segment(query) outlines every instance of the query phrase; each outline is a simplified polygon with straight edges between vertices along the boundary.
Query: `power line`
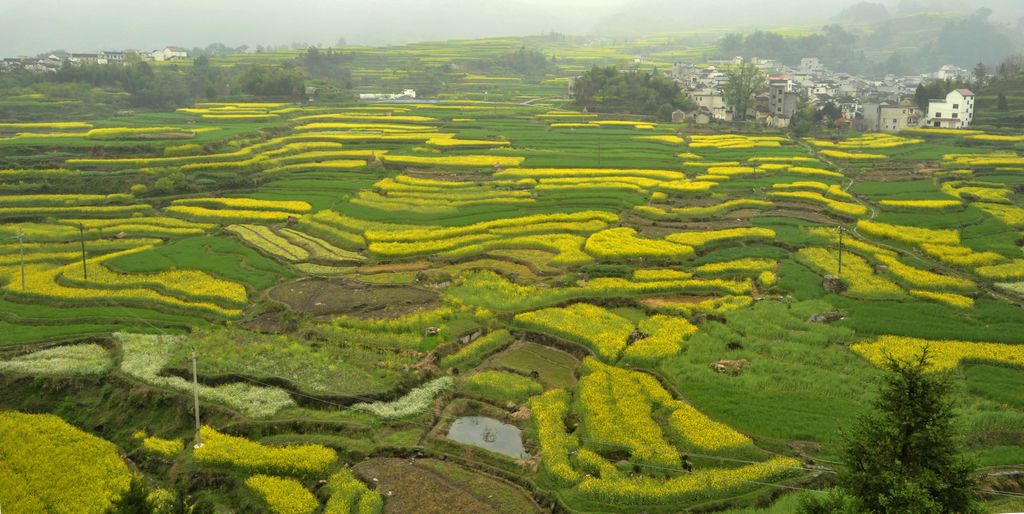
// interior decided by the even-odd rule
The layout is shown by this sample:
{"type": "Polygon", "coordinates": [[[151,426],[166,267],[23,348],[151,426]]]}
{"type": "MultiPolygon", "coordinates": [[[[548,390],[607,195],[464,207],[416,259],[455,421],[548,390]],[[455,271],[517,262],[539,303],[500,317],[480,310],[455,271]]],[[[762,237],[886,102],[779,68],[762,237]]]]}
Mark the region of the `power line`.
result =
{"type": "MultiPolygon", "coordinates": [[[[196,352],[193,348],[193,387],[197,428],[197,447],[201,445],[199,422],[196,352]]],[[[765,461],[756,461],[683,451],[684,455],[693,457],[748,464],[761,464],[765,461]]],[[[663,466],[624,459],[624,461],[639,467],[684,473],[694,473],[693,470],[680,467],[663,466]]],[[[794,490],[824,493],[825,491],[781,484],[745,479],[740,481],[766,486],[794,490]]],[[[287,393],[337,407],[346,410],[352,406],[338,403],[296,391],[286,391],[287,393]]],[[[146,324],[163,335],[168,335],[165,331],[141,317],[135,315],[117,301],[110,299],[106,299],[130,316],[146,324]]],[[[406,424],[417,425],[431,430],[435,428],[439,422],[458,418],[451,416],[440,416],[436,422],[428,423],[407,421],[406,424]]],[[[822,467],[798,466],[784,466],[784,468],[829,473],[837,473],[834,469],[822,467]]],[[[979,490],[984,494],[1015,497],[1024,497],[1022,494],[990,490],[979,490]]],[[[238,376],[242,379],[262,386],[280,389],[280,387],[245,376],[238,376]]],[[[573,433],[578,440],[600,444],[613,444],[609,442],[584,437],[573,433]]],[[[350,395],[346,397],[363,400],[369,403],[375,403],[379,400],[357,395],[350,395]]],[[[558,364],[541,355],[529,352],[553,364],[558,364]]],[[[540,450],[536,445],[523,445],[534,451],[540,450]]],[[[291,381],[294,385],[311,387],[307,384],[291,381]]],[[[252,372],[258,372],[253,367],[245,366],[252,372]]],[[[838,462],[815,459],[824,462],[843,464],[838,462]]],[[[439,452],[446,455],[451,455],[444,452],[439,452]]],[[[486,465],[486,463],[471,461],[486,465]]]]}
{"type": "Polygon", "coordinates": [[[83,279],[88,280],[87,268],[86,263],[86,254],[84,234],[84,224],[80,223],[79,225],[81,238],[81,251],[82,257],[83,279]]]}
{"type": "MultiPolygon", "coordinates": [[[[767,482],[750,479],[737,479],[741,482],[780,489],[824,494],[828,491],[779,483],[767,482]]],[[[697,473],[693,470],[680,467],[663,466],[624,459],[622,460],[638,467],[681,473],[697,473]]],[[[731,462],[751,464],[761,464],[765,462],[688,452],[682,452],[687,456],[731,462]]],[[[193,349],[193,374],[197,429],[197,447],[201,445],[198,412],[198,390],[196,384],[197,370],[195,358],[196,354],[193,349]]],[[[295,391],[287,391],[288,393],[344,409],[352,407],[295,391]]],[[[404,423],[420,426],[430,430],[436,428],[440,422],[459,418],[450,415],[438,417],[436,422],[430,423],[408,421],[404,423]]],[[[983,489],[977,492],[995,496],[1018,498],[1024,498],[1024,494],[983,489]]],[[[830,468],[799,466],[786,466],[782,468],[831,473],[838,473],[830,468]]],[[[458,456],[439,450],[431,449],[431,451],[477,464],[493,468],[490,464],[482,461],[458,456]]],[[[163,335],[169,335],[160,328],[133,314],[117,302],[112,302],[131,316],[148,325],[163,335]]],[[[281,388],[246,376],[239,376],[244,380],[268,387],[281,388]]],[[[608,442],[587,438],[574,434],[578,440],[601,444],[608,444],[608,442]]],[[[351,394],[350,398],[362,399],[372,403],[378,400],[351,394]]],[[[525,444],[523,446],[535,452],[540,449],[538,446],[525,444]]],[[[598,501],[596,502],[611,506],[620,506],[617,504],[598,501]]],[[[250,367],[251,371],[257,371],[250,367]]]]}
{"type": "MultiPolygon", "coordinates": [[[[702,458],[730,462],[749,464],[759,464],[763,461],[757,461],[683,451],[684,455],[702,458]]],[[[336,407],[340,409],[349,409],[352,405],[346,405],[296,391],[286,391],[287,393],[336,407]]],[[[626,462],[642,467],[682,472],[690,472],[686,469],[662,466],[626,460],[626,462]]],[[[797,469],[833,473],[838,473],[833,469],[824,467],[788,466],[789,469],[797,469]]],[[[280,387],[247,376],[238,376],[242,379],[266,387],[281,389],[280,387]]],[[[599,444],[611,444],[610,442],[584,437],[574,434],[578,440],[599,444]]],[[[124,307],[118,304],[127,313],[165,335],[168,335],[161,329],[127,311],[124,307]]],[[[358,395],[347,395],[347,397],[362,400],[368,403],[376,403],[380,400],[358,395]]],[[[405,423],[432,429],[436,427],[436,423],[409,422],[405,423]]],[[[458,419],[452,416],[440,416],[437,421],[458,419]]],[[[814,459],[819,461],[842,465],[842,462],[814,459]]],[[[311,387],[307,384],[291,381],[290,382],[298,386],[311,387]]],[[[524,445],[535,451],[540,448],[532,445],[524,445]]],[[[259,372],[255,368],[244,366],[251,372],[259,372]]],[[[548,360],[538,354],[534,354],[542,359],[548,360]]],[[[198,402],[196,406],[198,424],[198,402]]],[[[194,381],[196,376],[196,370],[194,366],[194,381]]],[[[779,485],[777,484],[763,483],[767,485],[779,485]]],[[[550,360],[551,364],[558,364],[550,360]]]]}
{"type": "MultiPolygon", "coordinates": [[[[698,458],[745,464],[760,464],[764,462],[716,455],[697,453],[691,451],[681,450],[681,454],[698,458]]],[[[353,406],[342,404],[292,390],[286,390],[287,393],[343,409],[349,409],[353,406]]],[[[459,418],[451,415],[442,415],[433,423],[418,422],[409,420],[404,424],[419,426],[430,430],[436,427],[438,422],[455,420],[459,418]]],[[[796,469],[826,473],[837,474],[837,470],[828,467],[812,465],[802,466],[784,466],[789,469],[796,469]]],[[[642,467],[680,472],[688,472],[685,468],[661,466],[622,459],[627,462],[642,467]]],[[[615,444],[608,441],[585,437],[578,434],[573,434],[578,440],[602,445],[615,444]]],[[[264,387],[279,388],[281,387],[246,376],[237,377],[264,387]]],[[[346,395],[346,397],[361,400],[370,403],[377,403],[381,400],[358,395],[346,395]]],[[[815,458],[811,460],[833,464],[845,465],[841,462],[815,458]]],[[[312,389],[311,385],[289,380],[294,385],[312,389]]],[[[538,446],[524,443],[524,447],[533,451],[540,450],[538,446]]],[[[260,371],[250,366],[244,366],[251,372],[256,373],[260,371]]],[[[534,354],[543,359],[542,355],[534,354]]]]}

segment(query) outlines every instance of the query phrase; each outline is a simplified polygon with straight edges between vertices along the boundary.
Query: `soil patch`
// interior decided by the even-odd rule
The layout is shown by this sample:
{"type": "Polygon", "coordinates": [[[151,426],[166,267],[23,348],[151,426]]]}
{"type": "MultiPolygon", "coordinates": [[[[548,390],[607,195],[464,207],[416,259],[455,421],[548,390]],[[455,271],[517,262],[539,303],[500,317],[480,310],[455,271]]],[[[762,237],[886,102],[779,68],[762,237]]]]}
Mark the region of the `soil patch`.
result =
{"type": "Polygon", "coordinates": [[[380,492],[385,499],[384,514],[396,513],[445,514],[456,512],[511,514],[540,512],[536,505],[524,491],[514,485],[453,463],[430,459],[417,459],[377,458],[361,462],[353,468],[356,474],[380,492]]]}
{"type": "Polygon", "coordinates": [[[266,312],[249,321],[239,324],[247,329],[266,334],[279,334],[287,331],[287,328],[280,318],[280,313],[276,312],[266,312]]]}
{"type": "Polygon", "coordinates": [[[717,298],[716,296],[660,296],[641,299],[639,302],[643,305],[650,308],[656,308],[685,303],[692,304],[700,303],[700,302],[717,298]]]}
{"type": "Polygon", "coordinates": [[[320,315],[327,314],[342,314],[363,318],[394,318],[417,310],[434,308],[439,305],[438,293],[413,287],[373,285],[342,279],[305,279],[275,286],[267,293],[271,299],[284,303],[296,311],[320,315]]]}

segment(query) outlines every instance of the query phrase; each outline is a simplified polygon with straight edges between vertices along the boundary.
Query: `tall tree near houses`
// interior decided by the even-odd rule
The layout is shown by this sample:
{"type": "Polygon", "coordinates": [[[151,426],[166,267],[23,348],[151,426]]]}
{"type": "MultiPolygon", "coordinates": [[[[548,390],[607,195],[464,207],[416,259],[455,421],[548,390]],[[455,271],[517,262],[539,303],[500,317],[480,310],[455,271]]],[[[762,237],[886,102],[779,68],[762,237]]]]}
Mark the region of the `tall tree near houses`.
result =
{"type": "Polygon", "coordinates": [[[975,83],[978,88],[982,88],[987,84],[989,75],[989,68],[982,62],[978,62],[974,69],[973,74],[975,79],[975,83]]]}
{"type": "Polygon", "coordinates": [[[724,87],[724,99],[729,106],[733,108],[734,121],[742,121],[746,119],[746,113],[750,106],[754,92],[763,87],[765,83],[765,76],[754,63],[744,60],[727,71],[727,81],[724,87]]]}
{"type": "Polygon", "coordinates": [[[939,514],[953,512],[966,514],[982,512],[972,493],[979,483],[974,464],[962,455],[962,442],[957,434],[955,407],[948,375],[930,371],[928,367],[928,352],[926,348],[922,353],[908,360],[888,359],[880,394],[874,404],[874,410],[862,416],[850,432],[846,434],[843,450],[844,467],[839,476],[841,486],[851,498],[854,512],[939,514]]]}

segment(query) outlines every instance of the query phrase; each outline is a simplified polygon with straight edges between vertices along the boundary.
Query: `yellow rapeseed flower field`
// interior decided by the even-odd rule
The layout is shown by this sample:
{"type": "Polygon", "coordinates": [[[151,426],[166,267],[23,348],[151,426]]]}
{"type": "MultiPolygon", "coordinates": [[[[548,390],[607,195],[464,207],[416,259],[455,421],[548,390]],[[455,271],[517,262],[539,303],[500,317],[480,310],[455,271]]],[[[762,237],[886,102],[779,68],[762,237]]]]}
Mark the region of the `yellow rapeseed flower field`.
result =
{"type": "Polygon", "coordinates": [[[27,414],[5,411],[0,413],[0,487],[0,501],[5,512],[18,513],[35,513],[52,512],[82,514],[100,514],[109,511],[130,488],[131,473],[113,444],[78,429],[56,416],[48,414],[27,414]]]}
{"type": "Polygon", "coordinates": [[[491,155],[463,155],[437,156],[387,155],[380,159],[387,164],[418,166],[486,167],[501,166],[519,166],[526,158],[517,156],[491,155]]]}
{"type": "Polygon", "coordinates": [[[218,466],[249,473],[267,473],[291,476],[316,476],[325,474],[337,458],[336,451],[319,445],[311,444],[278,447],[265,445],[240,437],[224,434],[211,427],[204,425],[201,430],[204,446],[194,449],[193,453],[195,460],[202,465],[218,466]]]}
{"type": "Polygon", "coordinates": [[[245,479],[245,485],[260,496],[273,514],[311,514],[319,507],[319,503],[314,495],[299,481],[291,478],[284,478],[258,474],[245,479]]]}
{"type": "Polygon", "coordinates": [[[642,258],[659,259],[683,259],[694,255],[694,249],[690,245],[663,240],[651,239],[639,237],[635,229],[628,227],[619,227],[601,231],[592,235],[587,239],[584,249],[596,257],[607,259],[638,259],[642,258]]]}
{"type": "Polygon", "coordinates": [[[852,350],[861,355],[876,365],[881,365],[888,356],[900,360],[907,360],[919,355],[927,347],[930,370],[943,371],[954,368],[964,361],[984,361],[1024,366],[1024,345],[950,340],[933,340],[887,335],[874,340],[857,343],[851,346],[852,350]]]}

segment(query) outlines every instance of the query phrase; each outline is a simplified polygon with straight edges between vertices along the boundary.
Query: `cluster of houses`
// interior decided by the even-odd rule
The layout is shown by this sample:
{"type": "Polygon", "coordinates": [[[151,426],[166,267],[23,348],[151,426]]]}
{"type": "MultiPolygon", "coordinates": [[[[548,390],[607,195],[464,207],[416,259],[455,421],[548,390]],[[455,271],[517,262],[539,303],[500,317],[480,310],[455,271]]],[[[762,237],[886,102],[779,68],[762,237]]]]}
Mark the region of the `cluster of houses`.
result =
{"type": "Polygon", "coordinates": [[[126,61],[134,60],[156,62],[185,60],[189,58],[187,50],[183,48],[174,46],[169,46],[162,49],[150,51],[103,51],[96,53],[71,53],[60,51],[52,53],[44,57],[28,58],[6,58],[0,59],[0,72],[20,71],[41,72],[56,72],[66,63],[77,65],[102,65],[119,64],[123,65],[126,61]]]}
{"type": "MultiPolygon", "coordinates": [[[[942,99],[931,100],[927,113],[921,111],[913,100],[917,86],[932,79],[961,79],[970,77],[970,71],[948,64],[933,74],[910,76],[887,76],[880,80],[872,80],[850,74],[833,72],[827,69],[817,57],[802,58],[798,67],[790,67],[769,59],[754,59],[750,61],[766,75],[765,87],[755,93],[755,99],[742,119],[757,121],[769,127],[786,128],[803,101],[819,109],[830,103],[838,107],[841,117],[833,121],[841,128],[871,131],[897,131],[912,127],[967,128],[973,119],[974,109],[974,93],[967,89],[956,89],[942,99]]],[[[687,113],[678,110],[673,116],[674,121],[689,121],[699,124],[732,120],[738,117],[724,97],[724,87],[728,79],[727,70],[743,61],[738,57],[732,60],[711,61],[704,65],[675,63],[670,74],[682,90],[697,106],[697,110],[687,113]]]]}

